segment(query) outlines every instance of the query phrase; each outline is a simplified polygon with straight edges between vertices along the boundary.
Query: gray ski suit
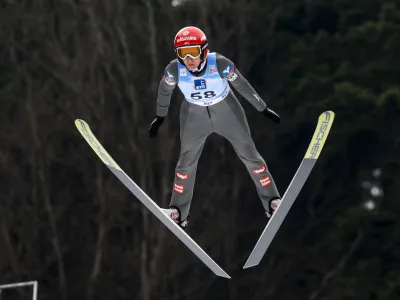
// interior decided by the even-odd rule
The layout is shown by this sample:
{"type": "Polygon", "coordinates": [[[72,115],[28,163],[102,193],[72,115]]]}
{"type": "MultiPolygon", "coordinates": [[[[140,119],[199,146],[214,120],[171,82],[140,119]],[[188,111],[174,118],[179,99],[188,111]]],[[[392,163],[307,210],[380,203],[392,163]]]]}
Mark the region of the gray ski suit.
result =
{"type": "Polygon", "coordinates": [[[163,117],[167,115],[171,95],[175,87],[179,84],[179,80],[188,80],[190,84],[183,88],[179,86],[186,99],[182,103],[180,113],[180,135],[181,145],[180,156],[176,168],[170,207],[179,208],[181,221],[185,220],[188,216],[194,187],[198,161],[207,138],[212,133],[216,133],[226,138],[232,145],[238,156],[245,165],[255,185],[259,196],[266,211],[271,211],[269,204],[271,200],[280,198],[277,188],[265,162],[258,152],[252,139],[244,110],[229,86],[221,96],[220,100],[215,103],[198,95],[205,95],[212,93],[208,91],[203,94],[201,89],[207,89],[206,85],[211,82],[211,77],[220,74],[216,80],[218,87],[225,79],[225,86],[229,85],[227,81],[247,100],[260,112],[267,108],[266,104],[230,60],[218,53],[209,53],[207,60],[207,64],[199,74],[190,73],[177,59],[170,62],[160,83],[158,92],[157,105],[157,116],[163,117]],[[193,87],[193,93],[188,93],[187,89],[193,87]]]}

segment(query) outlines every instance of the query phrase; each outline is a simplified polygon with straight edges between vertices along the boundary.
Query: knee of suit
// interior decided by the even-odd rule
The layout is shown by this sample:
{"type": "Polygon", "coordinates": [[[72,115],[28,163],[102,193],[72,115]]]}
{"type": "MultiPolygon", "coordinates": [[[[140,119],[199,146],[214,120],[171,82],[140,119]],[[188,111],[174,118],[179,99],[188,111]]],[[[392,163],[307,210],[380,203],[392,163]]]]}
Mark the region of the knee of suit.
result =
{"type": "Polygon", "coordinates": [[[176,167],[175,171],[177,172],[186,173],[192,173],[196,171],[197,169],[197,162],[179,162],[177,166],[176,167]]]}

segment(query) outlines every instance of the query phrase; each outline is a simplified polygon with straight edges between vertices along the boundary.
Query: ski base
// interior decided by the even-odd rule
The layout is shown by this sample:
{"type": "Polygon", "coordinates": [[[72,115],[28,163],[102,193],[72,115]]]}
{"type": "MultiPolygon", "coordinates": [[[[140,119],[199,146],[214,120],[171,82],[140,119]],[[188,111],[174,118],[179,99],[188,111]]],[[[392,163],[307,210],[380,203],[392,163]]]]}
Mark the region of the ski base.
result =
{"type": "Polygon", "coordinates": [[[281,225],[291,207],[311,172],[320,154],[327,138],[333,122],[335,114],[331,111],[326,111],[319,116],[318,123],[312,139],[307,151],[297,171],[285,193],[279,206],[270,219],[247,260],[243,268],[244,269],[252,267],[259,264],[281,225]]]}
{"type": "Polygon", "coordinates": [[[88,124],[84,120],[79,119],[75,120],[75,124],[81,134],[94,151],[103,162],[113,173],[137,198],[179,239],[213,272],[218,276],[226,278],[231,278],[191,237],[177,224],[163,212],[161,208],[119,167],[93,134],[88,124]]]}

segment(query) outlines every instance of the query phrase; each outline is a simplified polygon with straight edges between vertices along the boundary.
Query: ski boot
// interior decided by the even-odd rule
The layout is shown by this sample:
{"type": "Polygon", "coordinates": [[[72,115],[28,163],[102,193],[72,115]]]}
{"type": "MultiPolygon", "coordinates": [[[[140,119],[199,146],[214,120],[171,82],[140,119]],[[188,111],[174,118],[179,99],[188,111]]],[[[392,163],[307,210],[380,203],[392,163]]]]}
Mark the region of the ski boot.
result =
{"type": "Polygon", "coordinates": [[[277,198],[273,198],[275,199],[270,200],[269,205],[270,211],[266,211],[267,218],[269,219],[273,216],[272,215],[276,210],[279,206],[281,202],[281,199],[277,198]]]}
{"type": "Polygon", "coordinates": [[[170,207],[169,209],[162,209],[164,213],[168,215],[171,219],[177,223],[181,228],[185,230],[188,224],[189,223],[188,218],[182,221],[181,221],[180,217],[180,213],[178,208],[174,207],[170,207]]]}

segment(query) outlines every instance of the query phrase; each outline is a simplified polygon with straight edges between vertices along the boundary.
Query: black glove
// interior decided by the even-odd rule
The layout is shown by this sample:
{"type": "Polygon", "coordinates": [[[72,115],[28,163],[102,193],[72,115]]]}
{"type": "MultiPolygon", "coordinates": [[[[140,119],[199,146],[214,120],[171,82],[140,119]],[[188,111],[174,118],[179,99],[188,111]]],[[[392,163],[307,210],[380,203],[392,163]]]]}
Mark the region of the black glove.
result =
{"type": "Polygon", "coordinates": [[[150,137],[154,137],[156,136],[160,126],[161,126],[164,121],[164,117],[162,117],[156,116],[156,117],[152,122],[149,129],[150,137]]]}
{"type": "Polygon", "coordinates": [[[269,118],[273,120],[275,123],[279,124],[280,122],[280,116],[272,110],[268,108],[266,108],[263,112],[263,114],[264,116],[269,118]]]}

